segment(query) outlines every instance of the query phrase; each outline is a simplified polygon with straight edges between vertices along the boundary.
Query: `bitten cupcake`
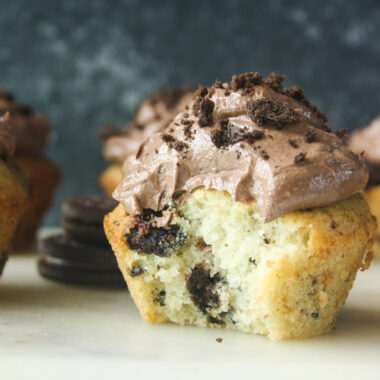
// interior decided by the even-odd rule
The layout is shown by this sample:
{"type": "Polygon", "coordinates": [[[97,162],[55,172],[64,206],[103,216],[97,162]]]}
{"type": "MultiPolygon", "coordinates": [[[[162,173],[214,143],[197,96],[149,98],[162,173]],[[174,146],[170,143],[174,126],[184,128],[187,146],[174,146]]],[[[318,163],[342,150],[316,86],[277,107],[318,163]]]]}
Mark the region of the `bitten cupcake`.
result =
{"type": "Polygon", "coordinates": [[[380,116],[371,122],[370,125],[353,133],[350,142],[350,146],[353,151],[358,154],[363,153],[366,160],[369,171],[369,180],[365,195],[367,201],[373,214],[375,215],[378,221],[378,226],[374,248],[374,256],[378,259],[380,259],[380,227],[379,223],[380,219],[380,116]]]}
{"type": "Polygon", "coordinates": [[[103,151],[103,156],[111,165],[100,177],[99,182],[110,197],[122,178],[121,166],[128,156],[136,151],[144,139],[161,130],[168,125],[177,114],[185,109],[186,105],[191,102],[194,90],[192,86],[187,86],[179,89],[173,88],[169,88],[158,91],[143,101],[137,109],[136,113],[133,120],[123,128],[119,130],[113,129],[105,133],[104,137],[105,141],[103,151]]]}
{"type": "Polygon", "coordinates": [[[10,161],[9,156],[13,153],[15,145],[15,138],[12,132],[12,128],[9,123],[9,112],[0,118],[0,275],[1,275],[11,247],[12,239],[19,221],[29,204],[28,189],[26,183],[20,170],[10,161]]]}
{"type": "Polygon", "coordinates": [[[344,132],[333,133],[326,125],[326,116],[306,100],[300,87],[282,88],[284,77],[273,74],[265,80],[258,72],[235,76],[228,85],[218,81],[210,88],[200,87],[189,110],[180,113],[166,129],[146,140],[124,163],[122,180],[113,195],[120,203],[105,219],[105,230],[132,296],[143,318],[152,323],[172,322],[182,325],[226,328],[265,335],[274,340],[309,337],[329,331],[335,324],[335,317],[351,289],[358,269],[366,269],[370,264],[376,224],[361,193],[367,183],[368,175],[364,160],[348,149],[344,132]]]}
{"type": "Polygon", "coordinates": [[[38,113],[34,113],[30,107],[16,103],[12,95],[4,91],[0,91],[0,112],[9,111],[11,116],[13,129],[16,140],[16,149],[13,159],[22,170],[28,179],[30,184],[31,198],[31,204],[23,217],[18,230],[14,246],[14,250],[22,250],[32,248],[35,239],[35,235],[44,215],[48,209],[51,203],[54,191],[59,183],[60,174],[58,169],[54,163],[44,155],[43,151],[49,134],[50,128],[48,119],[43,115],[38,113]]]}

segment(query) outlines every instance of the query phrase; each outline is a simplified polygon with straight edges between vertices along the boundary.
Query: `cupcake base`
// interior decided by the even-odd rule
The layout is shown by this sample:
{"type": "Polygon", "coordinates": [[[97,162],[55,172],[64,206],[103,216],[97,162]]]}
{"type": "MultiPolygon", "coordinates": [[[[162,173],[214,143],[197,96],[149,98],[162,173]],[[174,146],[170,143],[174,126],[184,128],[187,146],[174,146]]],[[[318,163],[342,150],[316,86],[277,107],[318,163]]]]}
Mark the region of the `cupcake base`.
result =
{"type": "Polygon", "coordinates": [[[234,329],[249,333],[262,334],[273,340],[304,338],[325,333],[335,326],[335,316],[345,300],[356,276],[358,269],[366,269],[370,264],[376,224],[362,195],[355,195],[346,200],[327,207],[290,213],[264,225],[257,207],[254,203],[246,205],[232,200],[228,193],[199,189],[180,205],[174,204],[162,214],[158,213],[148,214],[135,218],[130,217],[121,204],[105,218],[105,230],[131,294],[143,318],[150,323],[172,322],[177,324],[234,329]]]}
{"type": "Polygon", "coordinates": [[[99,178],[99,182],[101,186],[104,190],[106,195],[110,196],[111,197],[113,192],[120,182],[122,178],[122,172],[121,165],[115,164],[113,164],[107,169],[103,172],[99,178]]]}
{"type": "Polygon", "coordinates": [[[29,181],[31,192],[31,204],[23,216],[17,232],[14,247],[15,252],[32,248],[35,242],[36,232],[39,227],[46,212],[51,204],[54,192],[60,180],[60,173],[57,167],[47,158],[43,156],[15,155],[14,160],[22,170],[29,181]]]}

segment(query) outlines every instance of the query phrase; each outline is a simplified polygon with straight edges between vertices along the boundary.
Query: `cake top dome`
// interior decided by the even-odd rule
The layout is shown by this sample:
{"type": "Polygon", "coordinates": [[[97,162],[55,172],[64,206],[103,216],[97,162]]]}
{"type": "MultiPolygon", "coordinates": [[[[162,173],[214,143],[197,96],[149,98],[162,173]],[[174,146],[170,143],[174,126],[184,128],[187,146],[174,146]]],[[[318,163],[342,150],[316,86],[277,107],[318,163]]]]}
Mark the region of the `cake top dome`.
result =
{"type": "Polygon", "coordinates": [[[105,142],[103,152],[103,156],[107,161],[122,164],[129,155],[135,153],[144,139],[160,131],[169,124],[176,115],[183,110],[187,104],[191,102],[193,95],[195,89],[191,86],[186,86],[182,88],[168,88],[160,90],[156,92],[142,102],[137,109],[133,120],[122,129],[111,131],[111,133],[105,136],[105,142]]]}
{"type": "Polygon", "coordinates": [[[128,158],[123,165],[123,179],[114,193],[114,198],[123,204],[129,214],[139,214],[144,209],[160,210],[181,192],[190,192],[198,187],[228,192],[234,200],[245,203],[255,201],[265,222],[270,221],[291,211],[327,205],[346,198],[364,189],[369,178],[363,157],[355,155],[347,146],[345,131],[332,132],[326,125],[327,119],[324,114],[306,100],[302,91],[299,87],[282,88],[284,77],[272,73],[266,80],[259,73],[248,73],[233,77],[231,82],[225,84],[217,80],[211,88],[202,87],[195,93],[193,102],[162,131],[145,140],[136,153],[128,158]]]}
{"type": "Polygon", "coordinates": [[[0,115],[8,111],[10,113],[12,120],[12,128],[16,141],[16,153],[37,154],[42,151],[46,143],[50,128],[48,119],[43,115],[38,113],[34,113],[31,107],[17,103],[12,95],[0,88],[0,115]]]}

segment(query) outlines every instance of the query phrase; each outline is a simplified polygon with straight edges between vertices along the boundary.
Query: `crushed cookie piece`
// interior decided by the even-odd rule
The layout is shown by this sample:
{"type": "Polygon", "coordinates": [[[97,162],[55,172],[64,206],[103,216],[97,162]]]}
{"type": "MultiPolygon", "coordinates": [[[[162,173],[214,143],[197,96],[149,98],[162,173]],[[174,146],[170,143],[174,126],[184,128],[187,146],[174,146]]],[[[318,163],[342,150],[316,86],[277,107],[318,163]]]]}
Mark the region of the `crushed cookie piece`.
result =
{"type": "Polygon", "coordinates": [[[188,148],[188,145],[180,141],[176,141],[174,144],[174,149],[178,151],[179,152],[183,150],[184,148],[188,148]]]}
{"type": "Polygon", "coordinates": [[[277,92],[282,93],[283,89],[282,83],[286,78],[285,76],[276,74],[277,73],[272,72],[268,77],[263,80],[263,82],[277,92]]]}
{"type": "Polygon", "coordinates": [[[182,119],[181,122],[181,124],[187,126],[191,126],[194,122],[192,120],[186,119],[182,119]]]}
{"type": "Polygon", "coordinates": [[[221,343],[223,342],[223,339],[221,337],[217,337],[219,338],[216,338],[216,342],[221,343]]]}
{"type": "Polygon", "coordinates": [[[135,277],[140,275],[145,272],[145,269],[140,266],[136,266],[132,268],[133,269],[128,270],[128,274],[132,277],[135,277]]]}
{"type": "Polygon", "coordinates": [[[299,147],[296,141],[292,139],[288,139],[288,141],[289,145],[293,147],[293,148],[297,148],[299,147]]]}
{"type": "Polygon", "coordinates": [[[153,301],[157,303],[159,303],[159,305],[163,307],[163,306],[167,305],[165,304],[166,292],[166,291],[163,290],[159,292],[156,297],[153,301]]]}
{"type": "Polygon", "coordinates": [[[248,115],[251,119],[255,123],[260,126],[264,126],[269,125],[274,127],[278,130],[282,129],[285,125],[295,123],[300,120],[300,116],[296,112],[279,102],[268,98],[263,98],[259,99],[253,99],[248,101],[247,104],[248,115]]]}
{"type": "Polygon", "coordinates": [[[299,154],[295,156],[294,160],[295,164],[298,164],[304,161],[305,161],[306,155],[306,153],[303,152],[299,153],[299,154]]]}
{"type": "Polygon", "coordinates": [[[219,297],[216,289],[216,285],[220,280],[219,274],[215,274],[212,278],[210,274],[210,269],[206,268],[204,263],[200,263],[196,264],[192,271],[191,275],[187,282],[187,287],[191,295],[191,298],[194,304],[205,314],[207,314],[207,310],[214,308],[219,307],[220,303],[219,297]]]}
{"type": "Polygon", "coordinates": [[[166,257],[170,256],[172,252],[181,247],[187,240],[187,236],[185,235],[177,224],[168,224],[170,225],[156,227],[155,221],[158,219],[163,217],[163,210],[159,211],[144,209],[142,214],[135,217],[127,227],[125,235],[125,240],[131,249],[135,250],[141,254],[154,254],[161,257],[166,257]]]}
{"type": "Polygon", "coordinates": [[[167,143],[171,143],[176,141],[174,137],[170,135],[166,134],[165,134],[162,136],[162,140],[167,143]]]}
{"type": "Polygon", "coordinates": [[[262,139],[264,136],[264,132],[257,130],[253,130],[251,131],[244,129],[239,128],[230,124],[228,118],[223,120],[219,121],[219,129],[212,131],[211,135],[211,139],[214,144],[218,149],[232,145],[242,141],[246,141],[251,144],[258,140],[262,139]]]}
{"type": "Polygon", "coordinates": [[[292,86],[292,87],[284,89],[284,95],[285,95],[295,100],[302,102],[305,98],[304,94],[304,90],[297,86],[292,86]]]}
{"type": "Polygon", "coordinates": [[[247,73],[233,76],[231,82],[229,83],[229,87],[234,91],[236,91],[240,89],[253,90],[255,85],[256,86],[262,84],[263,80],[262,75],[257,72],[250,72],[252,73],[247,73]]]}
{"type": "Polygon", "coordinates": [[[217,79],[212,86],[213,88],[217,88],[224,89],[224,87],[222,81],[221,81],[217,79]]]}
{"type": "Polygon", "coordinates": [[[307,143],[311,143],[316,142],[317,137],[315,131],[312,130],[314,129],[308,129],[305,136],[305,142],[307,143]]]}
{"type": "Polygon", "coordinates": [[[268,160],[270,158],[266,151],[261,149],[260,152],[261,157],[265,160],[268,160]]]}
{"type": "Polygon", "coordinates": [[[339,138],[343,138],[347,137],[347,132],[348,132],[347,128],[343,128],[343,129],[338,130],[335,132],[336,136],[341,137],[339,138]]]}
{"type": "Polygon", "coordinates": [[[208,322],[211,323],[220,325],[224,325],[225,323],[224,321],[210,315],[208,317],[208,322]]]}

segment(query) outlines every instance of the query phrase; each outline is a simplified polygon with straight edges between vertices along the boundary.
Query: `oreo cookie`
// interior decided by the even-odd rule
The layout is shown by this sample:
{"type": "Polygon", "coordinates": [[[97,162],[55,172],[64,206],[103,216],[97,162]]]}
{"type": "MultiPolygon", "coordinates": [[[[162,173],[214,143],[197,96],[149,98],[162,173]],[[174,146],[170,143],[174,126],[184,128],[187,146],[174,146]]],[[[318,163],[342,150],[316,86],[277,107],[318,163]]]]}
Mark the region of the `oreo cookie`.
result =
{"type": "Polygon", "coordinates": [[[64,219],[68,220],[72,220],[88,225],[102,225],[104,216],[115,208],[117,204],[117,202],[109,198],[93,195],[88,196],[79,196],[70,198],[66,200],[62,207],[62,214],[64,219]]]}
{"type": "Polygon", "coordinates": [[[117,266],[117,262],[103,230],[103,217],[116,206],[116,202],[107,198],[92,196],[81,196],[68,199],[62,206],[63,221],[62,221],[63,233],[52,235],[39,240],[38,249],[45,254],[39,259],[38,266],[39,273],[44,277],[56,281],[74,284],[102,286],[126,286],[122,276],[117,266]]]}
{"type": "Polygon", "coordinates": [[[88,196],[83,196],[73,197],[66,200],[62,207],[62,213],[63,217],[62,226],[68,236],[69,236],[76,240],[85,241],[97,244],[103,244],[104,246],[108,246],[108,242],[104,233],[103,226],[103,219],[106,214],[110,212],[116,207],[117,203],[113,200],[105,197],[92,195],[88,196]]]}
{"type": "Polygon", "coordinates": [[[125,287],[125,282],[120,272],[121,271],[108,271],[84,269],[71,262],[53,257],[49,255],[43,255],[38,262],[38,269],[40,274],[45,278],[60,282],[72,284],[97,286],[118,287],[125,287]]]}

